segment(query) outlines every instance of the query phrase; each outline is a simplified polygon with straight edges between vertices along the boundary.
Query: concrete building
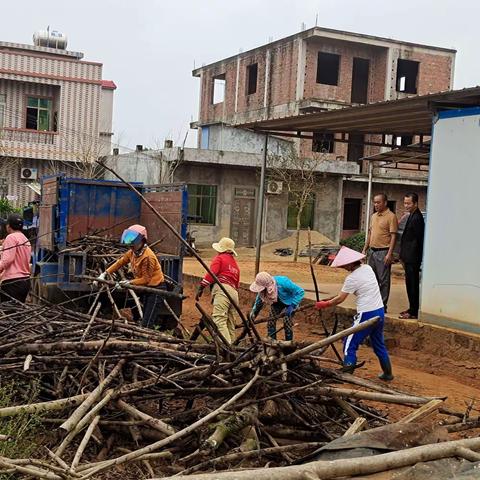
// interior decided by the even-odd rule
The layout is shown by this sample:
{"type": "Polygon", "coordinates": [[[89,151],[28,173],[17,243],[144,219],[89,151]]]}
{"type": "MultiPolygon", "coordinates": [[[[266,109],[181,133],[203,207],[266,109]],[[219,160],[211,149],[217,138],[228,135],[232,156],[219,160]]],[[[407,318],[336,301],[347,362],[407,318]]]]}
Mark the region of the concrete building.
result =
{"type": "Polygon", "coordinates": [[[82,176],[82,171],[100,156],[111,154],[111,147],[114,83],[102,79],[102,63],[81,60],[84,54],[65,50],[66,41],[49,46],[48,38],[54,38],[58,32],[48,32],[42,43],[36,35],[36,45],[0,42],[0,189],[0,195],[7,196],[19,206],[37,197],[29,187],[44,175],[57,172],[65,172],[71,175],[82,176]]]}
{"type": "MultiPolygon", "coordinates": [[[[260,154],[264,142],[263,135],[254,131],[257,122],[279,118],[287,118],[340,108],[448,90],[453,86],[455,50],[315,27],[297,34],[193,70],[193,75],[200,78],[200,96],[199,119],[192,126],[198,129],[198,149],[260,154]],[[249,130],[235,128],[239,126],[248,126],[249,130]]],[[[338,223],[338,228],[327,228],[335,241],[364,229],[366,214],[367,164],[361,159],[397,145],[407,145],[419,139],[410,136],[382,137],[377,135],[337,134],[314,132],[309,138],[296,138],[295,134],[289,136],[299,155],[329,162],[328,172],[321,182],[336,183],[336,188],[319,189],[318,195],[333,195],[329,217],[338,223]],[[351,169],[352,164],[358,166],[358,170],[351,169]],[[346,170],[353,174],[345,175],[346,170]]],[[[425,204],[428,172],[413,167],[409,172],[408,167],[405,171],[376,168],[374,190],[389,195],[391,208],[400,215],[403,211],[402,200],[406,189],[419,192],[422,208],[425,204]]],[[[310,224],[319,215],[312,207],[310,224]]],[[[279,142],[274,136],[270,141],[279,142]]]]}

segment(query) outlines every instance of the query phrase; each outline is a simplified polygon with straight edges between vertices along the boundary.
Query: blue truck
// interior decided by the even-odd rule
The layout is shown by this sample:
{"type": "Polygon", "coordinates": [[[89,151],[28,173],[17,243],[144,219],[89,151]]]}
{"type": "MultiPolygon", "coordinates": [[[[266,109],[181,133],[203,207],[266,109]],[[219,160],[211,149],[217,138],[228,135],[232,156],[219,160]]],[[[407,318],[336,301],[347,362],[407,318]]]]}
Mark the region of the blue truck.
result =
{"type": "MultiPolygon", "coordinates": [[[[137,194],[121,182],[116,181],[69,178],[62,174],[43,178],[40,204],[38,208],[38,231],[33,261],[33,291],[36,296],[55,303],[59,301],[84,295],[92,289],[90,283],[81,278],[86,275],[87,253],[70,248],[73,243],[89,235],[96,235],[115,240],[119,239],[123,230],[132,224],[143,224],[147,229],[150,242],[160,240],[154,249],[175,293],[182,293],[182,272],[184,252],[184,246],[163,224],[146,205],[137,194]]],[[[177,230],[185,240],[187,233],[188,197],[186,184],[151,185],[133,184],[177,230]]],[[[178,316],[181,312],[181,300],[174,301],[169,305],[178,316]]]]}

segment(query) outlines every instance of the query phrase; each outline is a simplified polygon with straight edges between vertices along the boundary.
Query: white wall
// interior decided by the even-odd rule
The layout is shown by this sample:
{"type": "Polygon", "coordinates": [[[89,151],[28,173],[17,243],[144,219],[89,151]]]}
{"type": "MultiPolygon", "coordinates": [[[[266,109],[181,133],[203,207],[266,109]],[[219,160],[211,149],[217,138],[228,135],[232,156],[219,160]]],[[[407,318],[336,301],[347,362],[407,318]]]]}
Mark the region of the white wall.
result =
{"type": "Polygon", "coordinates": [[[434,126],[431,156],[427,219],[421,299],[421,319],[480,333],[480,254],[479,250],[480,224],[477,206],[478,202],[480,171],[480,108],[442,113],[434,126]]]}

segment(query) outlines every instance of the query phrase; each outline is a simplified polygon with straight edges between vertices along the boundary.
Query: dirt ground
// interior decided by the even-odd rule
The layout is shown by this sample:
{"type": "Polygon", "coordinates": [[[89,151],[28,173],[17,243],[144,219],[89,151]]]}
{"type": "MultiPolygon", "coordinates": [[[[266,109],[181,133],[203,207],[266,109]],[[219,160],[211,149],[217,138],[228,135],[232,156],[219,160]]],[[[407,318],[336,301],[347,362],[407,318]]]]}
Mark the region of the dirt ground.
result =
{"type": "MultiPolygon", "coordinates": [[[[474,401],[472,416],[479,416],[480,408],[477,404],[480,397],[480,380],[466,379],[457,374],[452,363],[442,358],[441,345],[439,345],[439,356],[434,356],[426,354],[421,351],[408,351],[389,346],[395,378],[393,382],[389,383],[388,387],[421,396],[433,396],[448,397],[445,404],[449,408],[458,412],[464,412],[469,404],[474,401]]],[[[296,341],[317,341],[321,338],[321,327],[312,314],[304,315],[300,312],[295,318],[296,322],[294,333],[296,341]]],[[[365,360],[365,366],[355,372],[360,377],[375,380],[380,370],[377,360],[371,349],[362,345],[359,350],[359,361],[365,360]]],[[[189,297],[184,303],[184,309],[182,319],[185,325],[191,328],[196,324],[200,316],[194,305],[194,288],[187,284],[185,293],[189,297]]],[[[386,412],[391,420],[397,420],[404,416],[412,410],[408,407],[393,405],[378,404],[374,406],[386,412]]],[[[211,311],[210,300],[210,295],[206,292],[200,301],[207,311],[211,311]]],[[[305,265],[295,269],[295,275],[299,275],[309,267],[305,265]]],[[[258,328],[261,335],[266,335],[266,324],[260,324],[258,328]]],[[[247,312],[250,306],[245,299],[241,304],[243,310],[247,312]]],[[[336,282],[339,272],[334,270],[329,273],[336,282]]],[[[282,262],[271,265],[272,269],[282,269],[282,262]]],[[[473,435],[471,430],[464,434],[460,433],[459,437],[473,435]]],[[[326,355],[335,358],[330,348],[326,355]]],[[[337,343],[337,348],[341,351],[341,344],[337,343]]],[[[296,278],[290,270],[289,275],[296,278]]],[[[437,415],[438,421],[443,417],[437,415]]],[[[325,366],[332,367],[332,363],[325,366]]]]}

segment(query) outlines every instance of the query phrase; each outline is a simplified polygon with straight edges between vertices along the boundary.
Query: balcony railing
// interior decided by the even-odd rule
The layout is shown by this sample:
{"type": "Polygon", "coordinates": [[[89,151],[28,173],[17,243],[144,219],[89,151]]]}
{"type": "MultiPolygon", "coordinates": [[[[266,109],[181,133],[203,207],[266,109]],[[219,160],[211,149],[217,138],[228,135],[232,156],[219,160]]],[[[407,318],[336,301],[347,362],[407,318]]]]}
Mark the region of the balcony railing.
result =
{"type": "Polygon", "coordinates": [[[56,132],[44,131],[38,131],[34,130],[22,129],[10,128],[7,127],[0,129],[0,141],[12,141],[25,143],[42,144],[53,145],[56,137],[56,132]]]}

